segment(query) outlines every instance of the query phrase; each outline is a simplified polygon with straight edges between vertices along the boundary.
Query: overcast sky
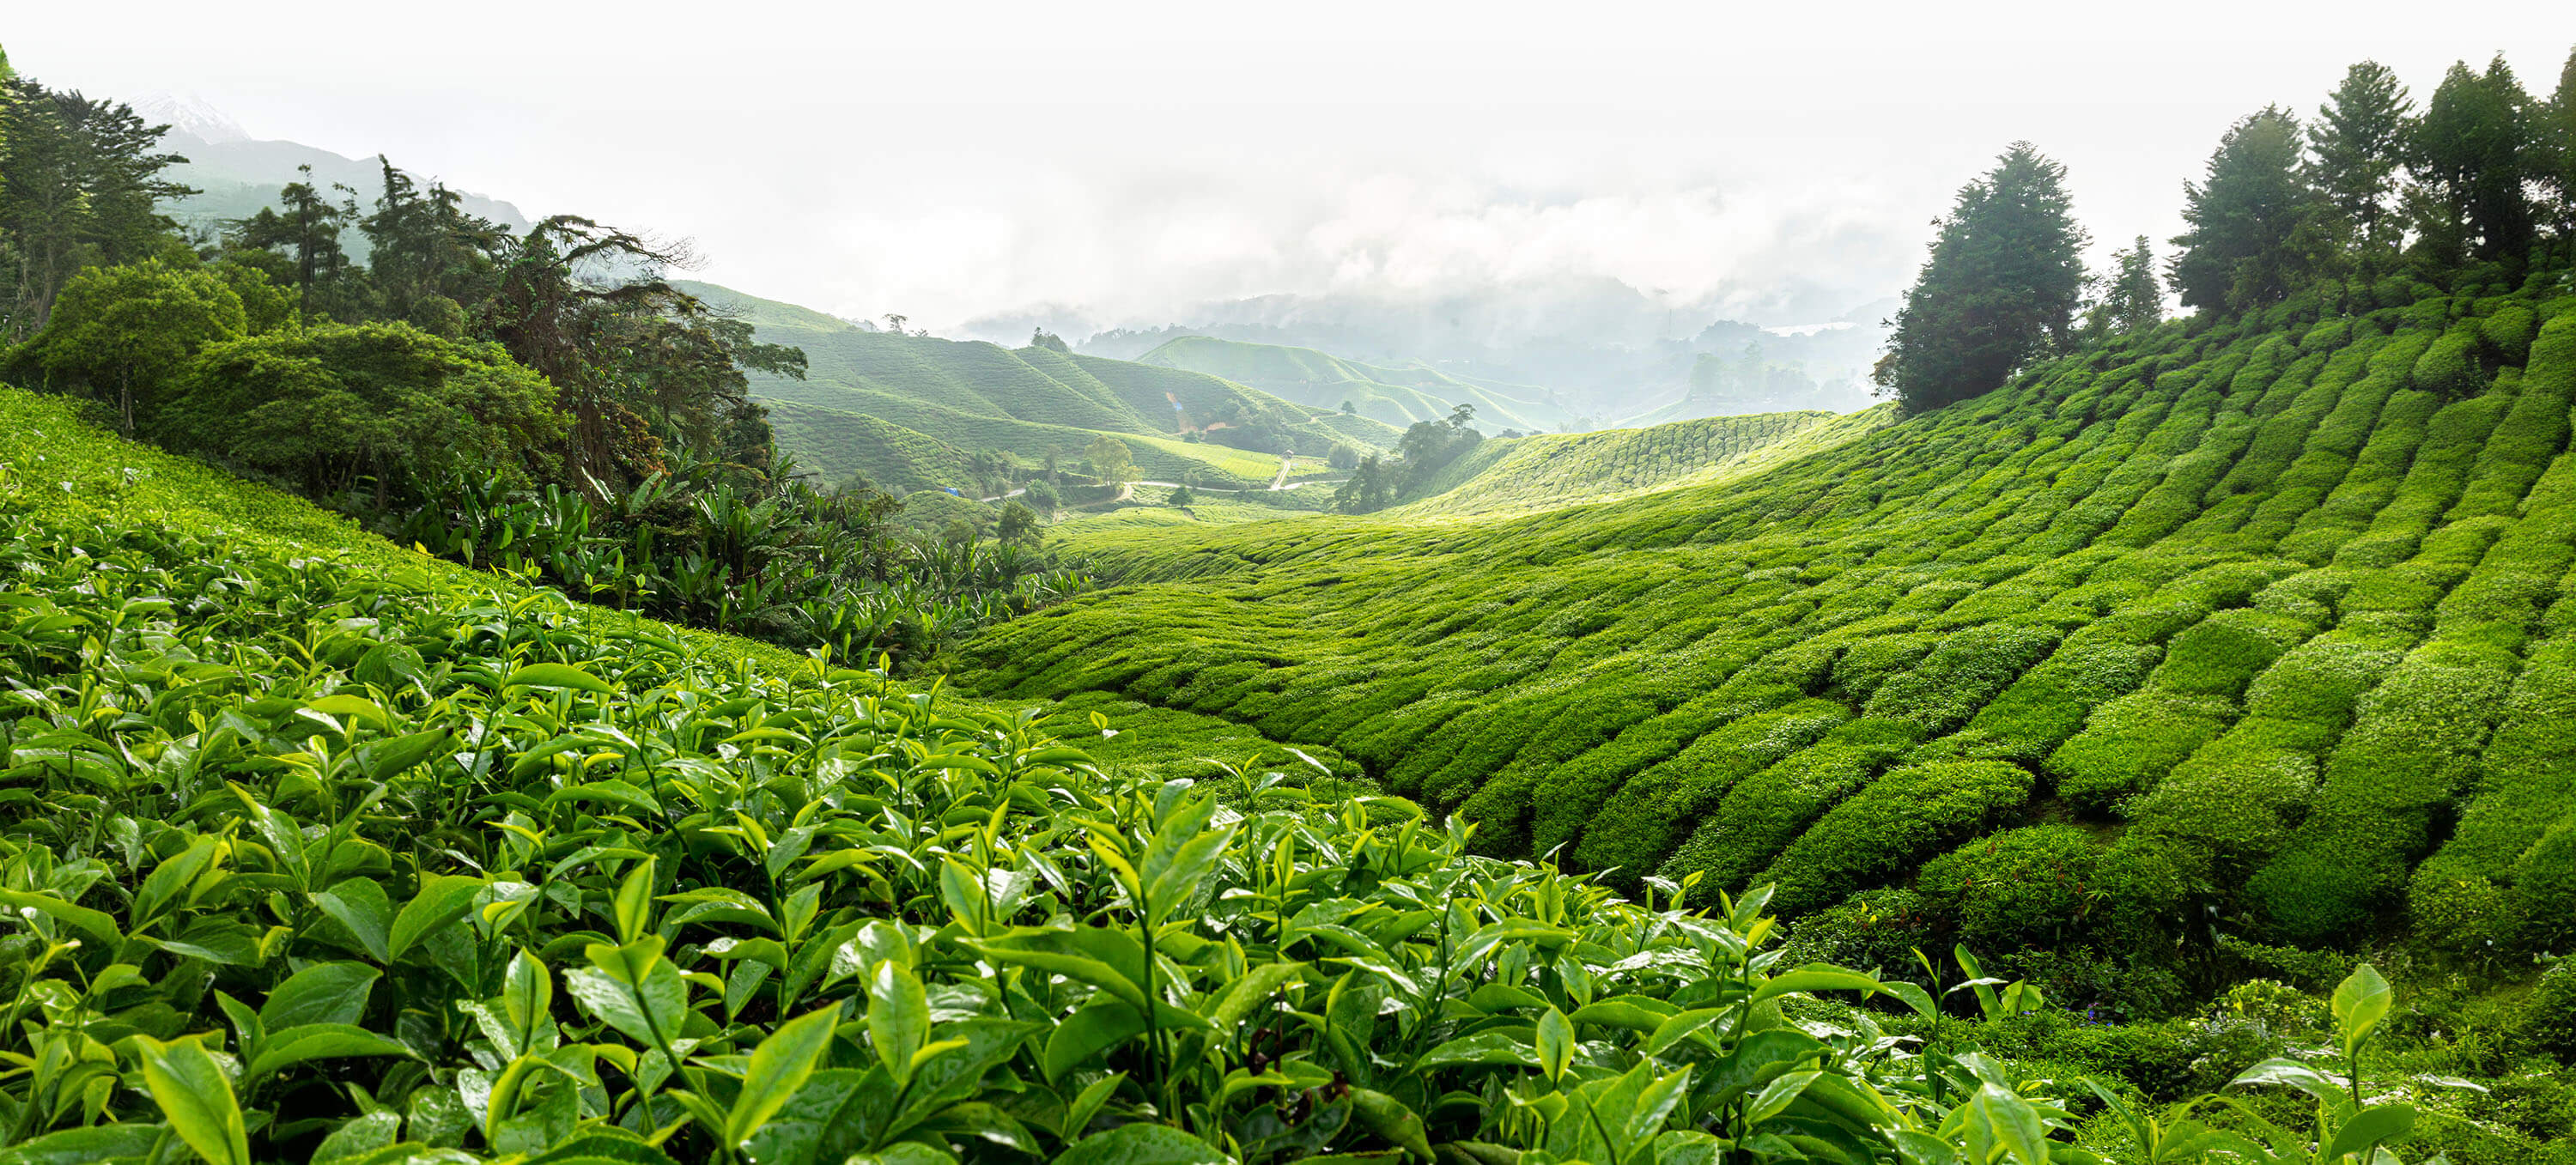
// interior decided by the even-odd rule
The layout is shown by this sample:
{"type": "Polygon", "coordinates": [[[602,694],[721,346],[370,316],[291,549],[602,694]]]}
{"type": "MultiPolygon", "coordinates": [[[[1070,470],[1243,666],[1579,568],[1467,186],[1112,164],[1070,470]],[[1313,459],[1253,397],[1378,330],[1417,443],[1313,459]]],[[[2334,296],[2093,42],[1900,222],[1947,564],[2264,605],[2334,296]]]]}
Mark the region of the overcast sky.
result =
{"type": "Polygon", "coordinates": [[[2009,141],[2026,137],[2066,164],[2098,254],[2136,234],[2174,234],[2180,193],[2230,120],[2270,101],[2310,110],[2353,60],[2376,57],[2426,96],[2448,63],[2503,51],[2529,87],[2545,96],[2576,40],[2576,3],[2554,0],[2427,7],[2421,3],[1905,4],[1111,4],[624,3],[264,4],[254,18],[204,3],[13,4],[0,41],[21,73],[95,94],[195,93],[252,133],[395,162],[541,214],[566,211],[696,241],[706,279],[850,316],[902,311],[939,330],[985,314],[1064,304],[1106,322],[1164,322],[1197,302],[1272,293],[1429,294],[1606,275],[1669,301],[1772,324],[1897,292],[1911,279],[1932,216],[2009,141]]]}

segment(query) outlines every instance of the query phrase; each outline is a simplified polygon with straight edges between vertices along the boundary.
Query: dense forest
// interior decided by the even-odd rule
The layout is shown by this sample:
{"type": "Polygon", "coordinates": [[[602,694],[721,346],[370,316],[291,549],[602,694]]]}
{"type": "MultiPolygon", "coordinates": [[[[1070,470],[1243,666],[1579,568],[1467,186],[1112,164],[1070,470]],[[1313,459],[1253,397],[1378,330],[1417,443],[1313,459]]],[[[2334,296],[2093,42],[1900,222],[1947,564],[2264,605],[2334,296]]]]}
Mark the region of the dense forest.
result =
{"type": "Polygon", "coordinates": [[[396,538],[460,560],[540,575],[585,599],[860,660],[890,653],[915,663],[973,628],[1085,587],[1086,575],[1035,546],[1033,516],[910,534],[893,518],[901,502],[862,481],[824,487],[777,453],[766,408],[749,397],[750,376],[802,378],[803,351],[754,339],[752,327],[668,277],[691,260],[687,248],[564,214],[515,231],[463,211],[458,194],[381,161],[381,186],[363,207],[355,190],[290,181],[265,208],[207,238],[188,238],[159,207],[190,192],[159,175],[182,158],[155,150],[160,134],[125,106],[11,77],[0,115],[0,253],[19,276],[0,329],[13,342],[0,372],[22,386],[88,400],[105,426],[319,499],[396,538]],[[367,262],[351,258],[351,237],[363,239],[367,262]]]}
{"type": "MultiPolygon", "coordinates": [[[[248,216],[182,230],[164,126],[0,70],[0,611],[0,1163],[183,1162],[1556,1165],[2576,1162],[2576,269],[2576,56],[2544,99],[2495,62],[2455,67],[2420,103],[2382,66],[2358,64],[2310,117],[2272,106],[2237,121],[2184,192],[2182,236],[2135,240],[2095,271],[2063,166],[2021,142],[1958,192],[1894,321],[1873,410],[1690,417],[1638,428],[1532,435],[1497,425],[1570,419],[1517,386],[1284,346],[1172,339],[1145,362],[1088,357],[1043,331],[1019,349],[872,327],[686,280],[687,245],[565,214],[504,226],[386,159],[370,192],[296,176],[248,216]]],[[[1698,403],[1808,397],[1803,374],[1749,349],[1699,362],[1698,403]]]]}

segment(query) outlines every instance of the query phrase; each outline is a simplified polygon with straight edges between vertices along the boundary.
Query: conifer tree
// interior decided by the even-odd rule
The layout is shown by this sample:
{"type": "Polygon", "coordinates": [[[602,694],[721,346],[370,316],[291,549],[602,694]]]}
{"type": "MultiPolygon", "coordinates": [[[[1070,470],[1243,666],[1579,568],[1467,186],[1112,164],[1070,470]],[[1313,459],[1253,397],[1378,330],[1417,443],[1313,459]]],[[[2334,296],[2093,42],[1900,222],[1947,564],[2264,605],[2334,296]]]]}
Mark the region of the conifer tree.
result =
{"type": "Polygon", "coordinates": [[[2352,65],[2341,84],[2329,95],[2309,129],[2314,184],[2344,218],[2355,249],[2368,258],[2377,254],[2393,232],[2389,215],[2397,190],[2412,114],[2411,98],[2392,70],[2373,60],[2352,65]]]}
{"type": "Polygon", "coordinates": [[[2185,306],[2210,312],[2240,312],[2280,301],[2320,265],[2325,244],[2317,237],[2319,198],[2301,172],[2302,135],[2295,115],[2277,107],[2268,107],[2232,125],[2207,163],[2202,183],[2186,186],[2183,216],[2191,229],[2170,241],[2179,249],[2169,263],[2169,278],[2185,306]]]}
{"type": "Polygon", "coordinates": [[[2563,68],[2552,100],[2540,109],[2535,137],[2547,163],[2542,169],[2544,185],[2556,196],[2552,216],[2562,234],[2576,235],[2576,50],[2572,50],[2563,68]]]}
{"type": "Polygon", "coordinates": [[[2153,327],[2163,319],[2162,304],[2163,286],[2156,272],[2149,239],[2142,235],[2136,237],[2131,247],[2114,251],[2112,269],[2106,278],[2101,298],[2095,309],[2097,329],[2131,335],[2153,327]]]}
{"type": "Polygon", "coordinates": [[[2080,251],[2088,239],[2073,218],[2062,165],[2040,154],[2026,141],[2005,150],[1991,172],[1961,189],[1950,214],[1942,220],[1930,256],[1895,319],[1888,349],[1873,377],[1909,413],[1932,409],[1997,388],[2016,367],[2070,338],[2084,279],[2080,251]]]}
{"type": "Polygon", "coordinates": [[[2539,159],[2532,137],[2532,103],[2499,53],[2483,75],[2455,62],[2430,100],[2412,135],[2410,167],[2428,187],[2414,207],[2426,260],[2444,268],[2456,262],[2463,248],[2482,261],[2521,255],[2534,239],[2534,220],[2526,189],[2539,159]]]}

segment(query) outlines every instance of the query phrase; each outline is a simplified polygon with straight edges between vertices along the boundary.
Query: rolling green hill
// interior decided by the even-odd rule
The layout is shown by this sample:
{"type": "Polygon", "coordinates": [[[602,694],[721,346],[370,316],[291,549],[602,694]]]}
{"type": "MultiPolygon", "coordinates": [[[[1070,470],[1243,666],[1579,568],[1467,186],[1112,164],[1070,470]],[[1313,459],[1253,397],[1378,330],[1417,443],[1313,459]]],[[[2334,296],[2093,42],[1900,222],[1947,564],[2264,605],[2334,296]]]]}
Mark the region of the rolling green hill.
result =
{"type": "Polygon", "coordinates": [[[813,310],[753,297],[710,284],[682,283],[683,288],[751,323],[760,340],[801,347],[810,361],[806,380],[754,375],[753,394],[777,408],[780,445],[804,464],[840,478],[860,471],[877,480],[925,489],[955,484],[956,453],[996,449],[1033,466],[1051,456],[1070,462],[1101,432],[1125,437],[1146,475],[1174,480],[1189,471],[1214,484],[1265,484],[1277,470],[1277,450],[1322,455],[1338,444],[1360,449],[1391,447],[1400,434],[1386,426],[1284,401],[1263,391],[1185,370],[1064,353],[1038,346],[1018,348],[870,331],[813,310]]]}
{"type": "Polygon", "coordinates": [[[1991,394],[1864,434],[1749,477],[1517,519],[1419,525],[1381,516],[1126,532],[1098,544],[1129,584],[997,629],[977,642],[989,691],[1041,696],[1099,692],[1226,717],[1280,740],[1338,746],[1399,792],[1458,813],[1493,853],[1564,852],[1615,879],[1700,876],[1699,894],[1778,882],[1776,905],[1902,947],[1956,937],[1987,951],[2066,950],[2055,970],[2127,964],[2114,991],[2138,1000],[2276,965],[2265,952],[2420,937],[2442,950],[2561,951],[2576,937],[2576,720],[2576,461],[2567,451],[2576,376],[2576,297],[2489,287],[2452,297],[2393,280],[2353,319],[2293,304],[2239,323],[2182,322],[2037,368],[1991,394]]]}
{"type": "MultiPolygon", "coordinates": [[[[478,589],[491,592],[523,609],[537,604],[561,612],[562,625],[613,636],[641,633],[681,643],[725,661],[725,665],[787,680],[813,672],[814,660],[763,642],[666,623],[616,610],[563,601],[556,593],[401,547],[301,498],[233,476],[196,460],[117,438],[82,419],[74,401],[0,384],[0,481],[32,485],[18,494],[44,519],[103,519],[123,526],[149,523],[220,546],[233,558],[328,562],[374,577],[386,591],[478,589]]],[[[1204,774],[1204,756],[1244,759],[1269,747],[1256,733],[1228,722],[1098,694],[1061,702],[1055,711],[1075,719],[1097,711],[1111,718],[1116,734],[1086,739],[1089,750],[1112,769],[1142,776],[1204,774]]],[[[1306,750],[1339,773],[1356,772],[1332,750],[1306,750]]],[[[964,710],[1000,711],[949,694],[941,699],[964,710]]]]}
{"type": "Polygon", "coordinates": [[[1863,435],[1893,422],[1893,409],[1884,407],[1840,417],[1824,412],[1773,413],[1702,419],[1646,428],[1606,430],[1577,434],[1546,434],[1484,441],[1442,470],[1429,496],[1392,511],[1393,516],[1481,515],[1503,511],[1556,508],[1735,478],[1863,435]]]}
{"type": "Polygon", "coordinates": [[[839,483],[863,473],[882,488],[899,493],[949,488],[970,489],[976,485],[966,451],[918,431],[869,415],[782,401],[767,404],[776,442],[796,455],[802,469],[818,473],[824,482],[839,483]]]}
{"type": "Polygon", "coordinates": [[[1137,358],[1139,363],[1191,370],[1259,388],[1296,403],[1334,411],[1349,401],[1360,416],[1399,428],[1421,421],[1444,418],[1460,402],[1473,405],[1483,428],[1548,432],[1571,417],[1550,400],[1546,389],[1473,382],[1423,367],[1389,367],[1344,359],[1314,349],[1186,335],[1170,340],[1137,358]]]}

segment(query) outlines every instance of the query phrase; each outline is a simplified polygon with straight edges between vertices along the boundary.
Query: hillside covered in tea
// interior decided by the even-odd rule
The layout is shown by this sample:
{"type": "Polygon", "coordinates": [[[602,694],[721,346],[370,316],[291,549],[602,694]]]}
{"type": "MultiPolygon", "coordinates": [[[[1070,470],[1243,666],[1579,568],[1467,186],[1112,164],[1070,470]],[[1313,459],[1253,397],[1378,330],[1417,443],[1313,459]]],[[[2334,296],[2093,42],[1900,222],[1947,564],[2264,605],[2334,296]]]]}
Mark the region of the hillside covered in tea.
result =
{"type": "Polygon", "coordinates": [[[1102,691],[1236,719],[1282,742],[1334,745],[1398,791],[1475,823],[1488,853],[1560,853],[1620,884],[1701,874],[1704,894],[1776,882],[1793,916],[1841,906],[1912,943],[1954,934],[1980,949],[2145,960],[2170,978],[2129,978],[2105,989],[2143,1001],[2283,949],[2412,936],[2443,949],[2554,950],[2576,908],[2576,795],[2560,762],[2576,674],[2562,657],[2576,464],[2565,456],[2576,369],[2576,301],[2549,278],[2449,292],[2392,279],[2337,312],[2311,297],[2234,323],[2180,322],[2035,368],[2005,387],[1732,483],[1477,525],[1327,518],[1121,543],[1121,586],[1000,628],[975,644],[988,691],[1026,697],[1102,691]]]}

